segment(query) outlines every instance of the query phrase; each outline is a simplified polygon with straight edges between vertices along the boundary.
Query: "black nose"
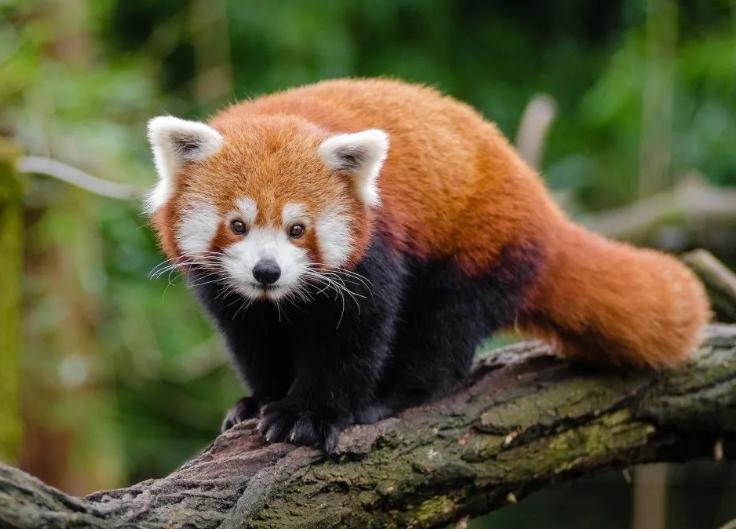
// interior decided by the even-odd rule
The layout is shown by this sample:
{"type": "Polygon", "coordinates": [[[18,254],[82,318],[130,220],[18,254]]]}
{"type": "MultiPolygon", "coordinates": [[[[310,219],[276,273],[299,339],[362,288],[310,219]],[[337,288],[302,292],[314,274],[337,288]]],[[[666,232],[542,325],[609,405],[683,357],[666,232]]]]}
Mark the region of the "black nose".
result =
{"type": "Polygon", "coordinates": [[[257,262],[252,271],[253,275],[258,282],[268,285],[275,283],[279,279],[281,272],[277,263],[272,259],[262,259],[257,262]]]}

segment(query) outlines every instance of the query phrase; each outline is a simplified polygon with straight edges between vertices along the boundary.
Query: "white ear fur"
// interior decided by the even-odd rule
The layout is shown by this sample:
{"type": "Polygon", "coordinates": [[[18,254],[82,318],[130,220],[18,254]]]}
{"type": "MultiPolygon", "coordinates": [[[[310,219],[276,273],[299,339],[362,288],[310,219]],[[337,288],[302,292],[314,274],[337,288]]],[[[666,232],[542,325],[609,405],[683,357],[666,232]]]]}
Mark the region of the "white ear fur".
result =
{"type": "Polygon", "coordinates": [[[353,174],[360,197],[367,206],[380,206],[380,198],[378,186],[378,176],[388,153],[389,141],[388,134],[382,130],[376,129],[368,129],[360,132],[334,135],[324,140],[319,147],[318,152],[324,162],[330,169],[342,171],[353,174]]]}
{"type": "Polygon", "coordinates": [[[201,122],[183,120],[172,116],[161,116],[151,119],[148,123],[148,137],[153,154],[155,164],[159,177],[159,181],[149,195],[146,201],[146,211],[152,213],[164,204],[170,197],[174,189],[173,181],[176,174],[184,163],[202,160],[214,154],[221,148],[223,141],[222,135],[213,128],[201,122]]]}

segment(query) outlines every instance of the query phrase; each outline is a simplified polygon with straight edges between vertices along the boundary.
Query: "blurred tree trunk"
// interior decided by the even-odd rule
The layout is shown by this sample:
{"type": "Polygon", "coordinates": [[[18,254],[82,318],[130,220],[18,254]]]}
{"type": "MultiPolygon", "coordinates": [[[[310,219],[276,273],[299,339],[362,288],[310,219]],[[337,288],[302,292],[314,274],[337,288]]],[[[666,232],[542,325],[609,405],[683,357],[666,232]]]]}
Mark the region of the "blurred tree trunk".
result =
{"type": "Polygon", "coordinates": [[[192,42],[195,55],[195,73],[193,81],[195,97],[201,108],[210,109],[225,102],[233,96],[233,75],[230,57],[230,47],[226,0],[196,0],[191,3],[189,21],[192,42]]]}
{"type": "Polygon", "coordinates": [[[14,170],[17,151],[11,142],[0,137],[0,367],[0,447],[0,460],[14,462],[18,454],[21,430],[19,392],[20,328],[20,312],[23,227],[22,218],[23,187],[19,176],[14,170]]]}
{"type": "Polygon", "coordinates": [[[663,464],[638,466],[634,472],[633,503],[633,512],[632,529],[666,529],[667,500],[666,496],[667,484],[667,465],[663,464]]]}
{"type": "Polygon", "coordinates": [[[674,91],[674,72],[677,41],[677,6],[673,0],[648,0],[645,39],[647,59],[643,91],[639,175],[639,198],[648,196],[671,186],[671,151],[674,91]]]}

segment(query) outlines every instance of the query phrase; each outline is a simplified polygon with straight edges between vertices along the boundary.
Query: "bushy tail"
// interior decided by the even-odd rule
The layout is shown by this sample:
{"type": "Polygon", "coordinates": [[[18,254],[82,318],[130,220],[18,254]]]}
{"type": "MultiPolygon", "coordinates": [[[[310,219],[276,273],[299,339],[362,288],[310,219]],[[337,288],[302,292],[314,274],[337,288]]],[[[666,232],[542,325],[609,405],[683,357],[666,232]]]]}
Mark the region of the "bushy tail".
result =
{"type": "Polygon", "coordinates": [[[676,365],[685,361],[697,346],[701,331],[711,315],[703,286],[691,271],[675,258],[654,250],[639,249],[598,236],[565,221],[555,233],[549,248],[547,264],[542,271],[529,316],[531,330],[557,342],[563,355],[594,362],[657,368],[676,365]]]}

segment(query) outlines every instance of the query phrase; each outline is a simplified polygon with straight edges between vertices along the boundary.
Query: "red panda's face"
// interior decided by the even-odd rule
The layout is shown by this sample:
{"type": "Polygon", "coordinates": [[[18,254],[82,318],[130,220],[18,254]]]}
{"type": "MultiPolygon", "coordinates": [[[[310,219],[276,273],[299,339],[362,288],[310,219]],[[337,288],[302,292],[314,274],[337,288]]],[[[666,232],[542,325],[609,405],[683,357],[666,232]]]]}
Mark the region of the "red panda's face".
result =
{"type": "Polygon", "coordinates": [[[324,288],[329,282],[329,273],[349,265],[365,249],[370,233],[370,208],[379,204],[378,175],[388,147],[386,134],[377,130],[331,135],[305,122],[291,118],[263,117],[235,124],[214,122],[215,127],[161,116],[150,121],[149,133],[160,181],[149,197],[148,209],[152,212],[162,245],[169,258],[185,265],[195,265],[220,277],[227,286],[245,296],[276,301],[286,297],[307,298],[311,288],[324,288]]]}

